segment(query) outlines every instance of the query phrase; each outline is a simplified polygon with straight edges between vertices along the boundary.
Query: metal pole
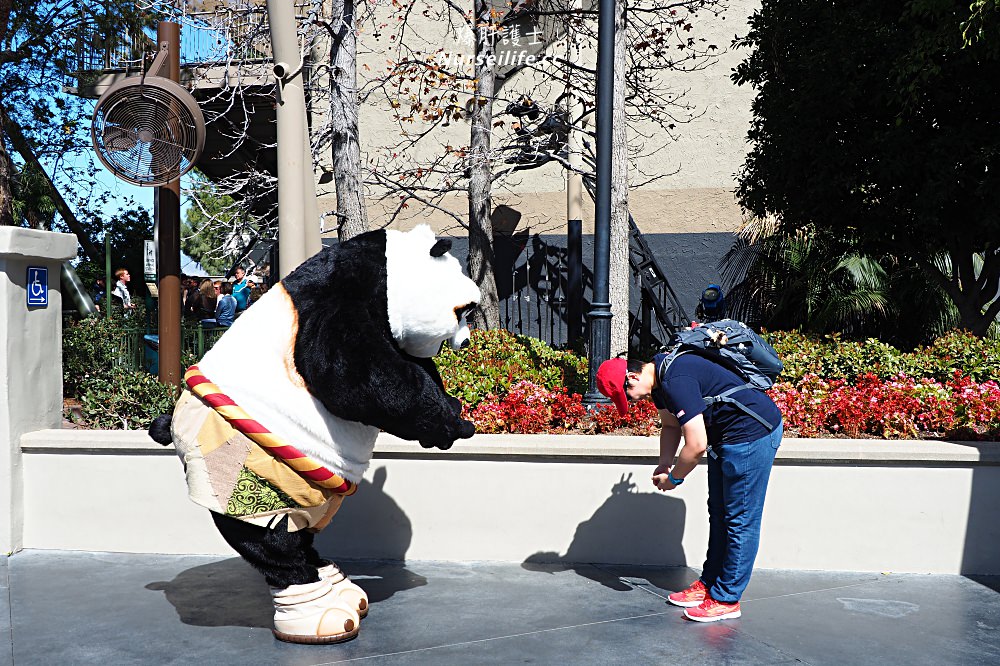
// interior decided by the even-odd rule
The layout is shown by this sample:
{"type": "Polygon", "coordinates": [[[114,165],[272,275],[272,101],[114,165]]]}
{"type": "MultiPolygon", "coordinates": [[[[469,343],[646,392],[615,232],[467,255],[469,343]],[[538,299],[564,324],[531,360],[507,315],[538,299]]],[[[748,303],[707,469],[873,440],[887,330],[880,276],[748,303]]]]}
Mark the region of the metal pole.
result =
{"type": "Polygon", "coordinates": [[[582,251],[582,221],[578,219],[568,219],[567,241],[567,343],[574,344],[583,334],[583,308],[582,251]]]}
{"type": "Polygon", "coordinates": [[[294,3],[289,0],[266,0],[270,28],[273,59],[273,69],[278,85],[277,108],[278,223],[280,277],[286,276],[306,259],[306,209],[302,180],[303,172],[303,149],[305,133],[305,103],[301,61],[296,30],[294,3]]]}
{"type": "Polygon", "coordinates": [[[308,123],[304,123],[303,190],[305,209],[304,250],[306,259],[319,252],[322,248],[322,244],[319,224],[319,215],[310,139],[308,123]]]}
{"type": "MultiPolygon", "coordinates": [[[[158,290],[158,376],[161,383],[179,387],[181,379],[181,361],[180,357],[181,337],[180,243],[180,178],[156,188],[155,196],[155,235],[157,240],[159,285],[158,290]]],[[[159,43],[167,42],[169,51],[168,55],[169,77],[173,82],[180,82],[180,24],[171,22],[160,22],[157,29],[157,38],[159,43]]]]}
{"type": "Polygon", "coordinates": [[[611,314],[609,298],[610,231],[611,209],[612,132],[615,20],[615,0],[599,0],[597,99],[597,120],[596,165],[597,187],[595,206],[594,263],[594,292],[591,310],[588,314],[590,332],[589,359],[589,389],[583,400],[584,404],[591,405],[610,402],[596,388],[596,372],[601,363],[610,357],[610,334],[611,314]]]}
{"type": "Polygon", "coordinates": [[[105,243],[105,284],[104,313],[106,318],[111,318],[111,306],[110,308],[112,286],[111,285],[112,274],[111,269],[110,238],[106,230],[104,239],[105,243]]]}

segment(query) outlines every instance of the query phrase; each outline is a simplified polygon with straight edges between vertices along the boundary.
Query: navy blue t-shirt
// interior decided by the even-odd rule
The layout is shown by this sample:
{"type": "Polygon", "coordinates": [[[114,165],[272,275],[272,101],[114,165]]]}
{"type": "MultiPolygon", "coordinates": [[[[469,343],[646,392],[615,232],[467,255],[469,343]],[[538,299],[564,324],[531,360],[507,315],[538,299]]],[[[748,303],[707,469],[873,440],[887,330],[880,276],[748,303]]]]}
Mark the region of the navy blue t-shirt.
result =
{"type": "MultiPolygon", "coordinates": [[[[658,409],[666,409],[675,415],[682,426],[698,414],[702,414],[705,421],[709,445],[754,441],[769,434],[770,430],[738,407],[727,403],[717,403],[709,407],[704,403],[703,397],[716,396],[735,386],[741,386],[746,383],[736,374],[717,363],[693,353],[687,353],[678,357],[667,370],[665,376],[659,377],[660,385],[652,391],[652,399],[658,409]]],[[[775,427],[780,423],[781,415],[778,408],[765,392],[754,389],[747,389],[735,393],[730,396],[758,414],[775,427]]],[[[658,354],[652,358],[658,373],[664,354],[658,354]]]]}

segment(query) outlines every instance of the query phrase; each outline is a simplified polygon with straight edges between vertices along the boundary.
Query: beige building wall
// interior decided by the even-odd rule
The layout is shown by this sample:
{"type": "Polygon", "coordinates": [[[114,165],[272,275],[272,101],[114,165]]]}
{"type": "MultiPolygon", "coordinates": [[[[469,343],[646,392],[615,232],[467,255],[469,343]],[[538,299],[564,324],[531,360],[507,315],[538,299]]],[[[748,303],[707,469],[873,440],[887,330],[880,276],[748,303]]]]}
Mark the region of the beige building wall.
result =
{"type": "MultiPolygon", "coordinates": [[[[746,20],[758,3],[749,0],[734,0],[722,19],[706,15],[694,21],[695,31],[719,47],[721,54],[715,63],[699,72],[665,72],[665,81],[675,91],[687,91],[683,100],[694,107],[695,120],[677,126],[675,139],[666,136],[650,123],[633,126],[631,139],[641,149],[633,164],[631,182],[640,183],[661,176],[649,185],[634,185],[630,195],[633,215],[644,234],[726,234],[738,229],[742,215],[733,195],[734,175],[743,163],[753,90],[733,85],[729,76],[744,54],[729,48],[734,35],[746,33],[746,20]]],[[[438,153],[443,145],[461,146],[469,144],[469,121],[454,121],[446,128],[439,128],[409,149],[402,145],[406,140],[385,95],[375,91],[368,94],[361,111],[362,159],[368,165],[391,162],[393,152],[400,161],[410,156],[420,159],[438,153]]],[[[560,166],[550,164],[538,169],[518,173],[494,190],[494,205],[507,205],[520,214],[516,230],[530,229],[531,233],[564,233],[566,214],[564,174],[560,166]]],[[[416,24],[408,34],[407,46],[425,56],[440,49],[468,54],[473,47],[449,33],[447,20],[432,16],[416,24]]],[[[386,33],[377,41],[369,34],[362,34],[359,50],[359,84],[369,90],[375,74],[383,72],[389,59],[395,57],[386,33]]],[[[399,213],[392,227],[407,228],[419,222],[429,223],[438,233],[465,234],[455,217],[414,203],[399,213]]],[[[498,93],[499,98],[515,98],[523,91],[553,101],[562,88],[543,84],[529,73],[518,73],[498,93]]],[[[373,228],[388,225],[395,205],[377,202],[378,191],[370,190],[369,217],[373,228]]],[[[448,196],[441,206],[463,221],[467,215],[467,199],[460,193],[448,196]]],[[[320,186],[320,209],[326,211],[336,209],[332,183],[320,186]]],[[[584,232],[593,231],[593,205],[586,201],[584,232]]],[[[547,51],[565,53],[565,41],[555,41],[547,51]]],[[[494,144],[507,132],[506,127],[496,129],[494,144]]],[[[405,129],[419,131],[421,124],[404,124],[405,129]]],[[[506,102],[497,102],[494,113],[502,112],[506,102]]],[[[593,53],[581,54],[582,59],[593,59],[593,53]]],[[[496,115],[496,119],[513,120],[510,116],[496,115]]]]}

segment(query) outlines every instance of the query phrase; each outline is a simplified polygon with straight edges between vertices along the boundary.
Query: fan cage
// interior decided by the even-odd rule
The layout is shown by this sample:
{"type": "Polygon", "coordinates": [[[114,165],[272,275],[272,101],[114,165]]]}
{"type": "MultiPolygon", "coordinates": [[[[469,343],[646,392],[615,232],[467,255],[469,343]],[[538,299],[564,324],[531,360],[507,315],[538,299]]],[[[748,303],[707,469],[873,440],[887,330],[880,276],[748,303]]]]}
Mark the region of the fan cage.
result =
{"type": "Polygon", "coordinates": [[[120,179],[141,186],[160,186],[177,179],[193,167],[204,148],[205,138],[204,118],[196,101],[184,88],[169,79],[148,76],[125,79],[110,88],[97,103],[92,126],[92,138],[99,160],[120,179]]]}

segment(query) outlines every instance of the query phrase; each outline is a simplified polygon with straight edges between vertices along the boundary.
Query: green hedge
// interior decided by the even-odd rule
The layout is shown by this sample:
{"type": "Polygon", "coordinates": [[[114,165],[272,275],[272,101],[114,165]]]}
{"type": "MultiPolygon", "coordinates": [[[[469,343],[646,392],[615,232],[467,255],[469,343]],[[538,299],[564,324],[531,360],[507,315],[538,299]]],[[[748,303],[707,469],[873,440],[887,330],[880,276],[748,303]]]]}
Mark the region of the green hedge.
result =
{"type": "Polygon", "coordinates": [[[569,352],[555,350],[540,340],[502,330],[481,331],[473,329],[470,344],[464,349],[457,351],[447,348],[434,358],[447,390],[471,409],[489,397],[506,395],[512,385],[522,381],[528,381],[551,390],[566,386],[570,393],[585,393],[587,385],[587,360],[569,352]]]}
{"type": "Polygon", "coordinates": [[[853,383],[860,374],[872,373],[882,379],[901,374],[918,378],[924,377],[946,382],[956,370],[976,381],[984,381],[1000,378],[1000,340],[981,339],[962,331],[953,331],[935,340],[932,344],[906,353],[874,338],[861,342],[842,340],[838,335],[810,336],[797,332],[776,332],[765,335],[782,358],[785,367],[780,380],[796,382],[808,373],[830,380],[843,379],[853,383]]]}

